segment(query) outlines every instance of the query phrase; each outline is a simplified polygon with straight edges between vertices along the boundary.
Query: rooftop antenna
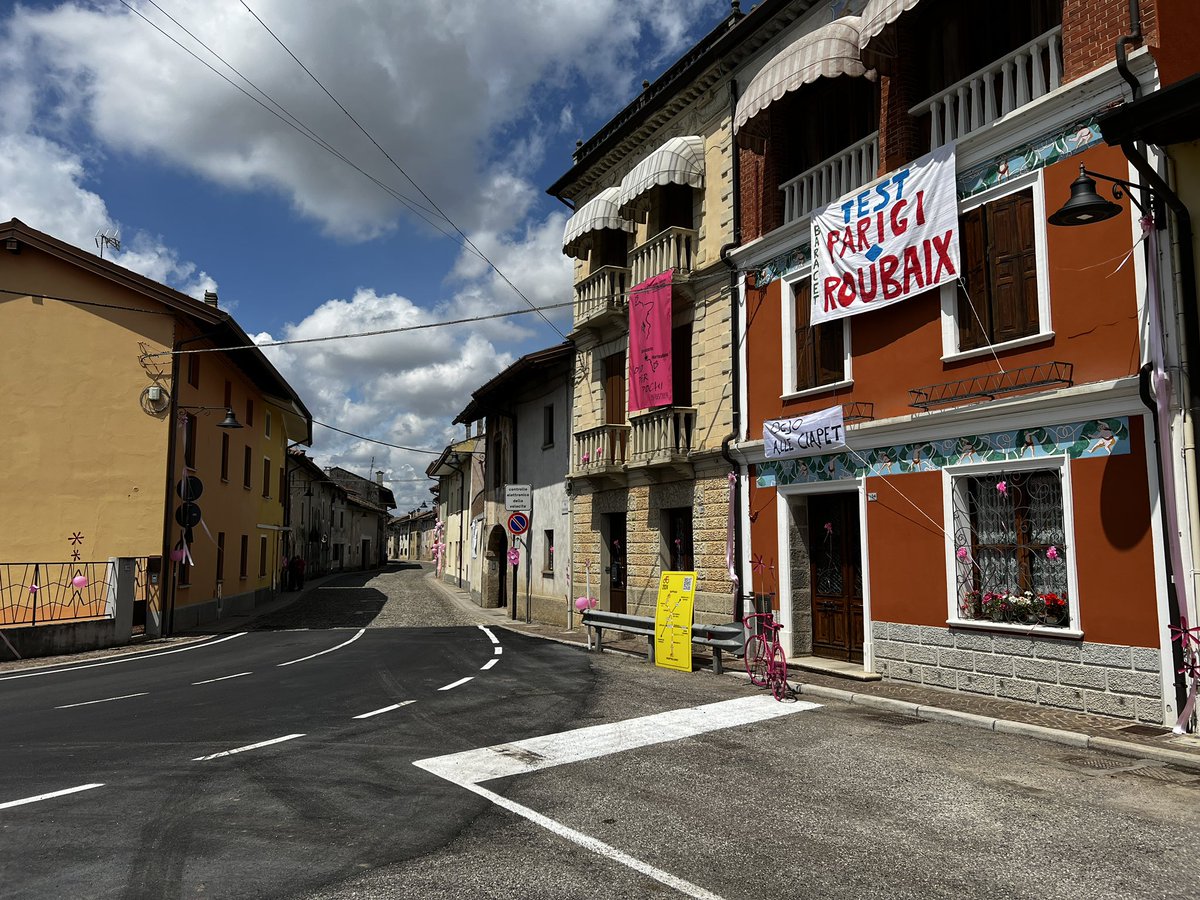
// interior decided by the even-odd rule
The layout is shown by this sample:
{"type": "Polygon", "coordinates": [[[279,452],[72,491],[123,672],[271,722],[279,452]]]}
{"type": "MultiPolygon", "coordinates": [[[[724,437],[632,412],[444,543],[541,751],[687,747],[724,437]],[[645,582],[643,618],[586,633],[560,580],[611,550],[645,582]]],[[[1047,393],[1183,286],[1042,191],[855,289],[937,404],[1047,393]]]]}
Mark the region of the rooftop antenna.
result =
{"type": "Polygon", "coordinates": [[[117,251],[121,250],[120,230],[115,226],[109,226],[96,232],[95,239],[95,243],[98,249],[100,257],[103,259],[104,255],[104,247],[107,246],[117,251]]]}

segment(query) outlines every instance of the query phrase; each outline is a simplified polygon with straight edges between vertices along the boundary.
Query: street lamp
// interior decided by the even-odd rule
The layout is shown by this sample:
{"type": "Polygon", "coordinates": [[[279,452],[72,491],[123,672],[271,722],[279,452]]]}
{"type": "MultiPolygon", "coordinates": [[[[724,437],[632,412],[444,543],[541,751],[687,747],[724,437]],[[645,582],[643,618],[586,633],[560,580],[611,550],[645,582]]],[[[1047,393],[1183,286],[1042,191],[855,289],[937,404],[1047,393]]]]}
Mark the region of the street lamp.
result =
{"type": "Polygon", "coordinates": [[[1059,226],[1074,226],[1091,224],[1112,218],[1121,211],[1121,206],[1097,195],[1095,178],[1111,183],[1113,199],[1121,199],[1127,191],[1131,202],[1144,216],[1146,212],[1133,190],[1144,190],[1138,186],[1126,181],[1088,170],[1081,163],[1079,175],[1071,185],[1071,196],[1061,208],[1048,217],[1048,223],[1059,226]]]}
{"type": "Polygon", "coordinates": [[[221,422],[217,423],[216,427],[227,429],[239,429],[244,427],[237,419],[232,409],[224,406],[191,406],[179,405],[176,409],[191,411],[202,411],[207,415],[210,411],[219,410],[225,412],[225,417],[221,422]]]}

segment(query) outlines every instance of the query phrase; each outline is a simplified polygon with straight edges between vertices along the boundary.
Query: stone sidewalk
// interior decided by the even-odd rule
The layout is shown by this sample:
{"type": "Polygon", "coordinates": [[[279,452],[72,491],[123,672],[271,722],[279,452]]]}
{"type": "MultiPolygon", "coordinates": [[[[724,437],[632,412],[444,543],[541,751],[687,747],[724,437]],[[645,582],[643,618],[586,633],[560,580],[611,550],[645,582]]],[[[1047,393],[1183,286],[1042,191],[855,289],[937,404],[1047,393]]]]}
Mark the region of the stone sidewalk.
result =
{"type": "MultiPolygon", "coordinates": [[[[1200,772],[1200,735],[1175,735],[1169,728],[1138,725],[1121,719],[1011,701],[934,687],[894,681],[860,681],[791,667],[793,683],[799,694],[812,698],[838,700],[932,720],[951,722],[998,732],[1020,734],[1097,752],[1148,760],[1200,772]]],[[[480,616],[500,627],[587,650],[587,634],[576,618],[575,628],[510,620],[506,610],[479,610],[480,616]]],[[[603,641],[604,651],[647,657],[646,637],[607,632],[603,641]]],[[[429,577],[429,582],[460,602],[472,603],[467,593],[429,577]]],[[[740,660],[725,654],[726,677],[747,678],[740,660]]],[[[696,652],[693,665],[697,671],[711,672],[711,656],[696,652]]]]}

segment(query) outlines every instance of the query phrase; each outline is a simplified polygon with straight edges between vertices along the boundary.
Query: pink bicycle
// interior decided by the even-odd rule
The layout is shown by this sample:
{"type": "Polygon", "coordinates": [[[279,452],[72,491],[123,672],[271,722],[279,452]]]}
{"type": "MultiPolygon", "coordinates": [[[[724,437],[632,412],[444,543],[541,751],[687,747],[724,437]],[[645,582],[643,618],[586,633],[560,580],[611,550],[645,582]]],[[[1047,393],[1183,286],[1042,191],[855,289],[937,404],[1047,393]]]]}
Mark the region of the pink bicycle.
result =
{"type": "Polygon", "coordinates": [[[747,637],[745,645],[745,666],[751,682],[760,687],[770,686],[775,699],[781,701],[795,697],[787,678],[788,672],[785,654],[777,636],[783,625],[776,622],[771,612],[746,616],[746,623],[763,620],[751,626],[752,633],[747,637]],[[765,638],[763,632],[769,632],[770,638],[765,638]]]}

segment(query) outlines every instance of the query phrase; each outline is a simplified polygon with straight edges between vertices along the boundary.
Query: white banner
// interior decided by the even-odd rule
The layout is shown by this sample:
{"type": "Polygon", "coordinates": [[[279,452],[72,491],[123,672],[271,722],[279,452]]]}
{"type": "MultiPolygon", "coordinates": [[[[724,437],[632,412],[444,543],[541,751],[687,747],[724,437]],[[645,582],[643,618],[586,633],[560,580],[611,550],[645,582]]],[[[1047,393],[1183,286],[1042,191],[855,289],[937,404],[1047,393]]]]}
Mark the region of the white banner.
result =
{"type": "Polygon", "coordinates": [[[945,145],[865,188],[813,212],[811,222],[812,272],[812,324],[838,319],[887,306],[959,277],[960,263],[954,144],[945,145]]]}
{"type": "Polygon", "coordinates": [[[784,419],[764,421],[763,435],[766,458],[789,458],[815,455],[840,449],[845,447],[845,433],[842,407],[839,405],[801,416],[784,419]]]}

